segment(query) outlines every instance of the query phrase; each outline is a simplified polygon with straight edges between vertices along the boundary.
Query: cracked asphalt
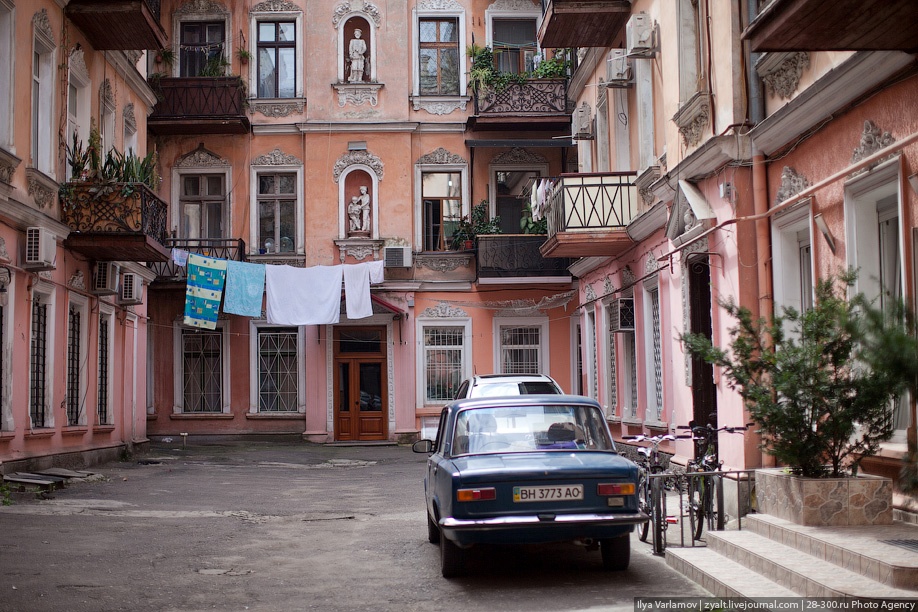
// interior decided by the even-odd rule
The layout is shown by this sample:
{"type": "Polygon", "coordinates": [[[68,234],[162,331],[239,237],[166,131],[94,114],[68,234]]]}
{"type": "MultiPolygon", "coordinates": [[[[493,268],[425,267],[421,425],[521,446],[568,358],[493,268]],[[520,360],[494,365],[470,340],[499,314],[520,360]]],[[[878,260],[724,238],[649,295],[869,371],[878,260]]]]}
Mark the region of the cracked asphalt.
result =
{"type": "Polygon", "coordinates": [[[98,474],[54,492],[51,499],[39,499],[33,494],[14,494],[14,505],[0,507],[0,611],[244,611],[403,611],[476,610],[531,611],[634,610],[634,597],[707,596],[708,592],[669,568],[632,534],[632,566],[624,573],[602,572],[599,554],[571,545],[480,548],[473,553],[471,575],[454,581],[440,577],[438,548],[427,542],[422,482],[426,457],[400,446],[333,446],[283,442],[251,442],[200,444],[155,444],[146,455],[86,469],[98,474]]]}

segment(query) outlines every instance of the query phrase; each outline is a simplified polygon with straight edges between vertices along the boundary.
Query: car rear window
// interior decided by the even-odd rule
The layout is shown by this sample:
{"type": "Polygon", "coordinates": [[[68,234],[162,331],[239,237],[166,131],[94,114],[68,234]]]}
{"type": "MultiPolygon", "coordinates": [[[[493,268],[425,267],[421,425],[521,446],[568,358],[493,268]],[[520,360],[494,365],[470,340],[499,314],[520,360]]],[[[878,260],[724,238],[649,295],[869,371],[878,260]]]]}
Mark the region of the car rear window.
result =
{"type": "Polygon", "coordinates": [[[555,385],[548,381],[531,381],[527,382],[505,382],[483,383],[472,387],[470,397],[490,397],[524,395],[535,394],[560,394],[561,392],[555,385]]]}

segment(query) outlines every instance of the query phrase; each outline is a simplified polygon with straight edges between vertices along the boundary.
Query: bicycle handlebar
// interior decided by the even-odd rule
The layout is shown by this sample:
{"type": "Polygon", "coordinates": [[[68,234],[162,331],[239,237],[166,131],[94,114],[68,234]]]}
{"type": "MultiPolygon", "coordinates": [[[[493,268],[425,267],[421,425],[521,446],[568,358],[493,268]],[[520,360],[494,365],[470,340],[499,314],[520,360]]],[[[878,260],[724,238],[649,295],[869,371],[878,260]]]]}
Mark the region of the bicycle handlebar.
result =
{"type": "Polygon", "coordinates": [[[621,439],[625,440],[644,441],[650,442],[654,444],[658,444],[665,440],[675,440],[677,437],[672,434],[668,434],[652,436],[647,436],[643,434],[638,434],[636,435],[629,435],[621,436],[621,439]]]}

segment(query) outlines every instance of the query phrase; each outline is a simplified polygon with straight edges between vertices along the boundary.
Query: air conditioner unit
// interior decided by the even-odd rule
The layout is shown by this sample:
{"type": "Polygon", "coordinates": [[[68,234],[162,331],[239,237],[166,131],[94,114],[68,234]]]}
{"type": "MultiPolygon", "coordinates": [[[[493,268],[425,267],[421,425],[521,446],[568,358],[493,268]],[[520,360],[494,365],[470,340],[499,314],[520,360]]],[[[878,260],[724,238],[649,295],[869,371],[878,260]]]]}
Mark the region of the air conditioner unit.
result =
{"type": "Polygon", "coordinates": [[[26,234],[25,255],[22,267],[27,270],[38,271],[55,269],[56,249],[55,236],[50,230],[40,227],[27,227],[26,234]]]}
{"type": "Polygon", "coordinates": [[[633,78],[630,60],[627,56],[624,49],[613,49],[609,54],[606,61],[606,77],[605,86],[612,88],[623,88],[630,87],[633,83],[632,78],[633,78]]]}
{"type": "Polygon", "coordinates": [[[610,325],[610,332],[629,332],[634,331],[635,325],[635,315],[633,298],[618,298],[609,303],[610,325]]]}
{"type": "Polygon", "coordinates": [[[580,106],[575,109],[572,118],[572,140],[589,140],[593,139],[593,125],[590,106],[587,102],[583,102],[580,106]]]}
{"type": "Polygon", "coordinates": [[[96,265],[93,277],[92,292],[97,295],[114,295],[118,294],[119,266],[113,262],[99,261],[96,265]]]}
{"type": "Polygon", "coordinates": [[[626,25],[626,35],[627,57],[653,57],[655,50],[654,29],[654,25],[649,15],[643,12],[637,13],[630,18],[626,25]]]}
{"type": "Polygon", "coordinates": [[[142,278],[139,274],[133,273],[126,273],[122,275],[119,296],[119,303],[125,305],[132,305],[141,304],[143,300],[143,283],[142,278]]]}
{"type": "Polygon", "coordinates": [[[410,246],[390,246],[384,248],[384,267],[390,268],[408,268],[412,267],[412,251],[410,246]]]}

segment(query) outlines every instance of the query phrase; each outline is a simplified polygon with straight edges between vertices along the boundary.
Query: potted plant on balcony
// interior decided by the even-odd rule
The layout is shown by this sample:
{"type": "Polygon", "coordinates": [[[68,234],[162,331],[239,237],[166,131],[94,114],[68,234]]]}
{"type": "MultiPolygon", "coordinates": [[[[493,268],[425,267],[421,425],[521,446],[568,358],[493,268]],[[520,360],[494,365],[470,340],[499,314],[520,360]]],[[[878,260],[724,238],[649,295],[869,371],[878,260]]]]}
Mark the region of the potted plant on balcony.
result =
{"type": "Polygon", "coordinates": [[[246,65],[251,60],[252,56],[251,52],[247,49],[243,47],[239,47],[236,52],[236,55],[239,60],[241,64],[246,65]]]}
{"type": "Polygon", "coordinates": [[[891,480],[873,477],[855,480],[861,461],[879,451],[880,443],[892,437],[891,402],[915,382],[918,339],[904,332],[860,294],[848,299],[845,294],[855,281],[855,273],[843,272],[817,283],[814,307],[802,313],[787,307],[771,323],[753,317],[748,308],[740,307],[731,299],[720,304],[739,324],[731,330],[730,351],[717,348],[704,335],[688,334],[681,336],[687,351],[721,368],[726,382],[741,395],[762,436],[762,449],[788,468],[756,471],[759,510],[801,524],[845,525],[892,522],[891,480]],[[893,344],[901,358],[913,360],[909,368],[894,367],[887,352],[893,344]]]}
{"type": "Polygon", "coordinates": [[[489,217],[489,200],[483,200],[473,207],[470,214],[463,217],[459,222],[456,230],[451,237],[451,249],[456,250],[474,250],[474,241],[477,235],[494,234],[501,233],[500,216],[489,217]]]}

